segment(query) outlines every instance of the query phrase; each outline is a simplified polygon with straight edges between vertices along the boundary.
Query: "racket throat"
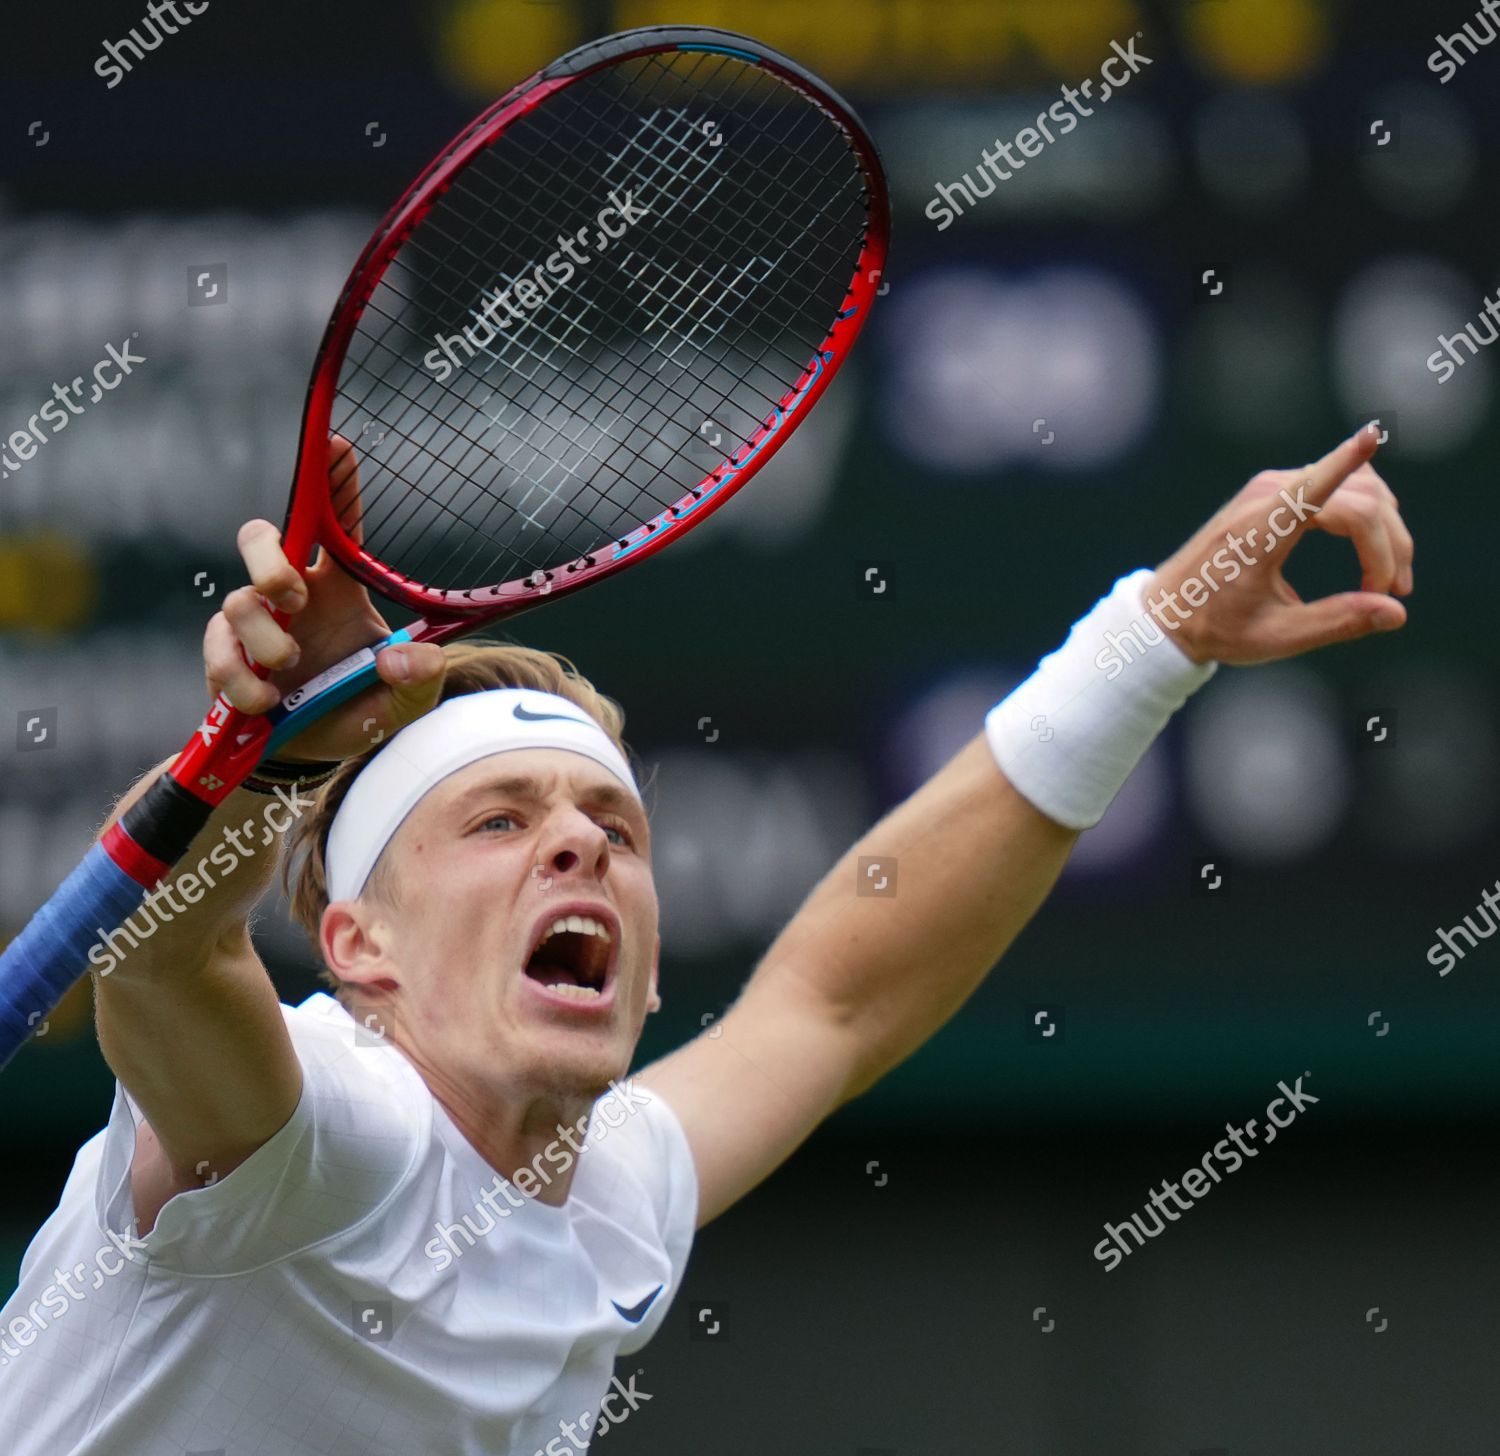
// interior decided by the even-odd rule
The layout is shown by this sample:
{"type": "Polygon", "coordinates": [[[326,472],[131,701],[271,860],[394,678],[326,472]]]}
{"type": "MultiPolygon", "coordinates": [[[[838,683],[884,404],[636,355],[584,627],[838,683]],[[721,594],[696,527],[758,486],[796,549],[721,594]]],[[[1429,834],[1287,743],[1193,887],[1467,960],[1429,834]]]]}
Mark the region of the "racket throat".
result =
{"type": "Polygon", "coordinates": [[[378,681],[376,658],[386,647],[414,640],[410,629],[400,629],[380,641],[359,650],[315,676],[288,694],[265,715],[269,726],[269,737],[262,755],[271,753],[337,706],[378,681]]]}

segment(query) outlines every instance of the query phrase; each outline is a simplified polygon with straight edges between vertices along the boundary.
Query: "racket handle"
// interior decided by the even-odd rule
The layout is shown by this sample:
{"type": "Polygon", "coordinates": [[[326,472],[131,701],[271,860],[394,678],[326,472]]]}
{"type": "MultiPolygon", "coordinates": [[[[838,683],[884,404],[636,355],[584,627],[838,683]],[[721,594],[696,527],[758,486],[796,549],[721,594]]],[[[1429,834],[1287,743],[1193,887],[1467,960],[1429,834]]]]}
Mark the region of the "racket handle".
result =
{"type": "Polygon", "coordinates": [[[97,843],[0,956],[0,1068],[10,1060],[88,967],[90,947],[124,922],[138,908],[144,896],[144,888],[114,863],[102,843],[97,843]]]}
{"type": "MultiPolygon", "coordinates": [[[[104,945],[105,955],[95,966],[110,958],[106,941],[139,907],[149,886],[159,883],[187,850],[215,808],[164,774],[104,835],[0,957],[0,1068],[4,1067],[90,965],[90,951],[104,945]]],[[[295,691],[267,716],[275,726],[267,751],[294,736],[331,709],[378,680],[374,656],[386,646],[413,640],[408,629],[400,629],[385,639],[354,654],[295,691]]]]}
{"type": "Polygon", "coordinates": [[[212,812],[213,807],[194,797],[163,773],[100,839],[0,957],[0,1068],[6,1064],[92,963],[106,973],[118,962],[111,950],[115,933],[140,906],[149,888],[161,882],[189,847],[212,812]]]}
{"type": "Polygon", "coordinates": [[[340,704],[379,681],[376,665],[376,656],[387,647],[413,640],[410,629],[401,628],[379,641],[354,653],[289,693],[265,715],[273,728],[265,750],[270,754],[340,704]]]}

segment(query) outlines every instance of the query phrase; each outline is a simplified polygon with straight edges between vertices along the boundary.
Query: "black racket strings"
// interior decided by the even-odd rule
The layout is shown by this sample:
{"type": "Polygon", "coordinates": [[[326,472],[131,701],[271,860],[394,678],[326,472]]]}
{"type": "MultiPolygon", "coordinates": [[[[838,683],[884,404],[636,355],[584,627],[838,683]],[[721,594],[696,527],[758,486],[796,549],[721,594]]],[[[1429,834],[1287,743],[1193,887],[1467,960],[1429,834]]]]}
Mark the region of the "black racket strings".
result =
{"type": "MultiPolygon", "coordinates": [[[[614,401],[608,396],[597,396],[597,390],[595,392],[600,404],[604,407],[603,410],[596,409],[595,417],[592,419],[586,419],[581,422],[583,427],[596,427],[596,420],[599,414],[603,412],[607,412],[608,408],[614,401]]],[[[634,500],[623,506],[619,507],[620,511],[624,514],[627,520],[637,519],[646,512],[640,510],[639,501],[634,500]]],[[[577,473],[567,460],[563,459],[559,459],[554,455],[550,464],[570,472],[577,478],[577,473]]],[[[607,523],[592,522],[596,535],[603,532],[604,526],[606,523],[612,530],[617,523],[612,521],[607,523]]],[[[577,402],[564,399],[561,402],[565,408],[572,410],[576,413],[578,410],[578,406],[577,402]]],[[[658,507],[674,497],[667,495],[664,499],[659,497],[652,502],[658,507]]],[[[571,443],[576,445],[581,443],[577,436],[566,436],[567,440],[571,443]]],[[[632,453],[639,458],[640,452],[630,450],[629,442],[624,442],[627,452],[632,453]]],[[[516,448],[514,445],[510,455],[506,457],[507,463],[513,463],[513,458],[516,448]]],[[[534,443],[529,436],[524,438],[524,441],[518,441],[517,444],[524,443],[531,446],[534,443]]],[[[671,334],[678,335],[680,341],[680,331],[675,328],[667,330],[671,334]]],[[[547,494],[551,497],[556,497],[556,490],[548,490],[547,494]]],[[[534,356],[536,351],[528,346],[526,350],[534,356]]],[[[793,370],[789,372],[795,373],[796,367],[800,360],[794,361],[793,370]]],[[[524,515],[524,507],[527,499],[524,496],[521,505],[524,515]]],[[[676,495],[679,497],[685,492],[680,487],[676,495]]],[[[803,349],[805,354],[806,348],[812,347],[804,341],[803,349]]],[[[775,402],[768,398],[763,402],[768,405],[775,402]]],[[[654,465],[658,465],[662,462],[659,460],[647,463],[654,465]]],[[[528,523],[535,525],[535,521],[528,516],[528,523]]],[[[620,384],[617,382],[616,394],[620,393],[620,384]]],[[[673,166],[672,170],[680,172],[681,168],[673,166]]],[[[778,388],[780,388],[784,381],[778,381],[778,388]]],[[[591,513],[580,512],[580,516],[591,513]]],[[[546,333],[545,327],[539,331],[546,333]]],[[[551,240],[544,237],[543,242],[551,240]]],[[[681,487],[684,483],[679,481],[678,484],[681,487]]],[[[545,488],[547,482],[543,481],[542,483],[545,488]]],[[[610,180],[607,173],[606,174],[606,180],[610,180]]],[[[593,544],[591,539],[587,544],[593,544]]],[[[576,501],[572,503],[576,508],[576,501]]],[[[597,515],[597,511],[590,514],[597,515]]],[[[701,479],[701,473],[697,477],[701,479]]],[[[530,494],[530,490],[528,490],[528,497],[530,494]]],[[[617,448],[616,453],[620,453],[617,448]]],[[[619,472],[622,476],[624,472],[619,472]]],[[[648,116],[647,121],[651,120],[648,116]]],[[[445,506],[449,503],[444,502],[445,506]]]]}
{"type": "Polygon", "coordinates": [[[492,584],[544,571],[619,537],[683,496],[709,473],[688,454],[702,439],[673,416],[712,420],[737,443],[752,436],[804,373],[844,297],[868,222],[868,199],[857,157],[844,130],[812,100],[771,74],[727,57],[679,54],[650,58],[635,76],[610,76],[566,109],[544,105],[466,168],[415,231],[371,298],[340,387],[341,427],[368,461],[361,511],[365,549],[416,582],[492,584]],[[441,385],[411,357],[480,318],[476,304],[556,250],[561,221],[594,217],[607,194],[632,194],[664,211],[590,254],[602,276],[594,287],[558,288],[497,344],[497,332],[441,385]],[[738,146],[744,153],[731,181],[718,174],[697,198],[718,152],[738,146]],[[753,208],[764,219],[749,248],[744,235],[753,208]],[[413,294],[404,293],[391,274],[415,276],[413,294]],[[434,332],[413,327],[410,315],[421,315],[434,332]],[[624,440],[609,433],[617,421],[628,425],[624,440]],[[779,243],[776,266],[760,255],[779,243]],[[758,258],[762,276],[743,277],[758,258]]]}
{"type": "MultiPolygon", "coordinates": [[[[584,392],[594,394],[597,406],[595,417],[584,422],[587,426],[596,427],[597,418],[601,415],[608,416],[611,412],[610,408],[615,401],[608,395],[599,395],[596,388],[584,392]]],[[[636,519],[647,513],[641,509],[639,500],[633,500],[620,508],[627,520],[636,519]]],[[[682,332],[675,323],[667,328],[667,333],[677,339],[679,348],[685,340],[682,332]]],[[[670,494],[660,494],[651,501],[652,505],[658,507],[674,497],[670,494]]],[[[567,461],[554,459],[552,463],[566,470],[572,470],[567,461]]],[[[686,481],[676,481],[678,488],[676,495],[680,498],[687,483],[686,481]]],[[[576,410],[578,406],[574,401],[565,399],[561,402],[568,408],[576,410]]],[[[775,403],[768,394],[762,402],[763,406],[768,407],[775,403]]],[[[784,393],[784,381],[776,381],[776,389],[778,393],[784,393]]],[[[630,145],[638,140],[639,132],[626,145],[625,154],[628,155],[630,145]]],[[[683,280],[679,280],[675,269],[670,272],[670,277],[678,282],[680,287],[683,280]]],[[[672,171],[680,175],[682,168],[668,163],[672,171]]],[[[647,463],[658,467],[662,462],[659,456],[656,460],[647,463]]],[[[653,324],[660,322],[660,315],[664,310],[658,308],[658,318],[653,320],[653,324]]],[[[654,118],[652,114],[642,119],[649,124],[654,118]]],[[[616,394],[621,391],[621,382],[616,380],[616,394]]],[[[626,452],[631,454],[628,440],[624,442],[626,452]]],[[[796,373],[796,365],[800,363],[800,359],[794,362],[794,366],[790,373],[796,373]]],[[[802,353],[804,358],[809,345],[804,343],[802,353]]],[[[574,444],[580,443],[576,437],[568,437],[574,444]]],[[[722,278],[715,278],[714,283],[722,285],[722,278]]],[[[676,301],[668,298],[667,303],[675,306],[676,301]]],[[[612,180],[606,170],[605,181],[612,180]]],[[[667,356],[670,363],[670,353],[676,353],[675,347],[667,356]]],[[[653,347],[658,347],[656,341],[652,340],[653,347]]],[[[532,442],[529,438],[525,441],[529,446],[532,442]]],[[[723,268],[722,263],[718,271],[722,274],[723,268]]],[[[646,333],[649,338],[650,329],[646,329],[646,333]]],[[[660,403],[660,397],[654,403],[660,403]]],[[[544,328],[539,332],[546,333],[544,328]]],[[[729,289],[729,293],[733,294],[733,290],[729,289]]],[[[640,452],[634,452],[638,457],[640,452]]],[[[612,320],[614,324],[619,320],[612,320]]],[[[555,340],[555,336],[548,336],[555,340]]],[[[723,392],[727,392],[727,385],[723,392]]],[[[652,152],[647,154],[655,156],[652,152]]],[[[524,497],[521,505],[525,503],[524,497]]],[[[702,478],[700,473],[697,478],[702,478]]],[[[529,351],[534,355],[535,351],[529,351]]]]}

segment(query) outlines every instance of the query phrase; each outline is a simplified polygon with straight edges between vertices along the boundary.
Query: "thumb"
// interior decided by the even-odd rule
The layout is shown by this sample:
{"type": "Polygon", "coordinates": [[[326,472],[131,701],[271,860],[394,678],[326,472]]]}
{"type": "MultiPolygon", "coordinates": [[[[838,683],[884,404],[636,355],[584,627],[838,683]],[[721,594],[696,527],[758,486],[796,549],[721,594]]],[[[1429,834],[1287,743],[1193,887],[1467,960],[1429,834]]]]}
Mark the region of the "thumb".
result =
{"type": "Polygon", "coordinates": [[[1289,608],[1284,611],[1268,645],[1277,659],[1298,655],[1324,647],[1354,640],[1379,632],[1396,630],[1405,625],[1407,614],[1405,607],[1393,597],[1374,592],[1347,592],[1289,608]]]}
{"type": "Polygon", "coordinates": [[[432,643],[407,643],[386,648],[377,655],[376,666],[380,679],[389,686],[388,709],[392,721],[386,726],[393,731],[424,715],[438,704],[445,677],[447,658],[441,647],[432,643]]]}

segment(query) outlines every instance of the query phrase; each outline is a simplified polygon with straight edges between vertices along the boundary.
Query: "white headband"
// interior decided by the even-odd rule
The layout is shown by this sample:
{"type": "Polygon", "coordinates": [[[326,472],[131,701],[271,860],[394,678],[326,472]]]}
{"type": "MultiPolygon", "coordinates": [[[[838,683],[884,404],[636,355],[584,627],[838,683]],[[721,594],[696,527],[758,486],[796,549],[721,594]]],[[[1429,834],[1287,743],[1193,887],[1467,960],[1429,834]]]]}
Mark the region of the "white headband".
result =
{"type": "Polygon", "coordinates": [[[355,898],[361,893],[383,849],[421,799],[443,779],[485,757],[521,748],[557,748],[585,755],[609,770],[639,800],[640,794],[628,762],[602,728],[578,705],[553,693],[505,687],[454,696],[394,735],[358,774],[342,802],[329,829],[325,853],[326,880],[329,902],[355,898]]]}

